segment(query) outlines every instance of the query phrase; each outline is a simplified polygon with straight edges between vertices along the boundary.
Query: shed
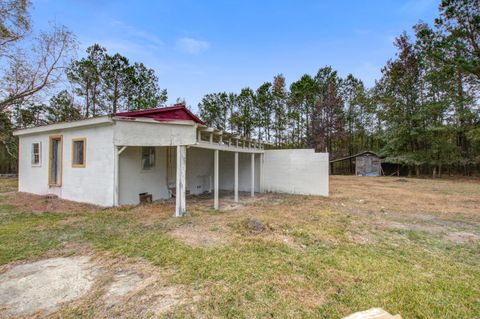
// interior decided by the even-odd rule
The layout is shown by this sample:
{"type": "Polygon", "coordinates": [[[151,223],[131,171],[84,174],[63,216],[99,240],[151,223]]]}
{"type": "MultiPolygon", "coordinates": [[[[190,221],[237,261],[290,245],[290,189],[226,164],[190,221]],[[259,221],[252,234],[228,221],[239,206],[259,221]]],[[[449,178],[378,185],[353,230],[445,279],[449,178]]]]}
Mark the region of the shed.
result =
{"type": "Polygon", "coordinates": [[[335,159],[330,161],[330,173],[333,175],[346,175],[369,176],[381,176],[382,174],[381,159],[379,155],[373,152],[369,151],[365,151],[360,153],[346,157],[335,159]]]}

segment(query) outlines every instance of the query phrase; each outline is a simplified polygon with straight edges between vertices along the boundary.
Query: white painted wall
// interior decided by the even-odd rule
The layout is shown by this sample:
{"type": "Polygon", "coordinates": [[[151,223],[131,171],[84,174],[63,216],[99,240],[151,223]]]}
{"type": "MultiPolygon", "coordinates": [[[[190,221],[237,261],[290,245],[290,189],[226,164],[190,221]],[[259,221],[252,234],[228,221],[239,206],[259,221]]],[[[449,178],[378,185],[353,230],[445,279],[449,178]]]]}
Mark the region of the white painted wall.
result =
{"type": "MultiPolygon", "coordinates": [[[[208,177],[211,176],[213,189],[213,172],[214,150],[191,147],[187,151],[187,189],[192,194],[200,194],[208,190],[208,177]]],[[[234,190],[234,152],[219,151],[219,190],[234,190]]],[[[251,183],[251,158],[249,153],[239,153],[239,191],[250,191],[251,183]]],[[[259,192],[260,175],[259,177],[260,154],[255,154],[255,191],[259,192]]]]}
{"type": "Polygon", "coordinates": [[[156,122],[154,121],[150,123],[133,121],[116,121],[114,128],[114,141],[115,145],[124,146],[162,146],[185,145],[194,144],[196,141],[196,125],[190,125],[172,124],[156,122]]]}
{"type": "Polygon", "coordinates": [[[155,166],[148,170],[143,170],[141,164],[141,151],[142,147],[128,147],[120,154],[119,161],[119,205],[132,204],[139,204],[139,194],[145,192],[152,194],[153,200],[166,199],[170,197],[167,186],[167,162],[166,147],[155,147],[155,166]]]}
{"type": "Polygon", "coordinates": [[[313,149],[291,149],[287,150],[265,150],[264,177],[264,187],[266,191],[299,194],[328,196],[329,192],[329,168],[328,153],[315,153],[313,149]]]}
{"type": "Polygon", "coordinates": [[[102,126],[81,127],[47,132],[23,135],[19,136],[19,149],[20,153],[19,168],[19,191],[42,195],[55,194],[61,198],[81,202],[91,203],[103,206],[113,206],[113,189],[114,173],[113,164],[114,160],[113,135],[113,127],[107,124],[102,126]],[[49,187],[48,179],[49,135],[63,135],[63,142],[62,183],[61,187],[49,187]],[[72,168],[72,142],[73,138],[86,138],[86,168],[72,168]],[[41,166],[31,166],[31,143],[41,142],[41,166]]]}
{"type": "MultiPolygon", "coordinates": [[[[234,190],[234,152],[220,152],[219,181],[219,189],[224,190],[234,190]]],[[[251,154],[247,153],[239,153],[239,191],[251,192],[251,154]]],[[[260,172],[260,154],[255,154],[255,163],[254,167],[255,173],[255,192],[259,192],[260,172]]]]}
{"type": "Polygon", "coordinates": [[[210,176],[211,178],[211,187],[213,191],[213,178],[214,170],[213,172],[214,151],[211,150],[193,147],[189,147],[187,150],[186,169],[186,189],[192,194],[201,194],[204,192],[209,190],[210,176]]]}

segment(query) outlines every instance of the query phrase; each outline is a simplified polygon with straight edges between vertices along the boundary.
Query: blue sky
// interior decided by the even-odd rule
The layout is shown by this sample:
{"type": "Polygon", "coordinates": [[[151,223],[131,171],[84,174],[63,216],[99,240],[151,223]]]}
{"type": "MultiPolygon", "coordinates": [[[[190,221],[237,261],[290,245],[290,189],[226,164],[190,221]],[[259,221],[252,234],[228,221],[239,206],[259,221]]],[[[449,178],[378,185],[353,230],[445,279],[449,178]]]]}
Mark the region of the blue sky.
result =
{"type": "Polygon", "coordinates": [[[46,29],[50,22],[65,25],[75,33],[80,43],[80,57],[87,46],[98,42],[111,53],[119,52],[133,61],[141,62],[156,70],[162,88],[168,88],[170,104],[180,97],[195,109],[204,94],[218,91],[237,92],[244,87],[249,86],[255,89],[265,81],[270,81],[275,74],[284,73],[289,84],[306,73],[315,74],[320,67],[330,65],[343,76],[351,73],[364,81],[367,86],[373,85],[387,59],[392,58],[395,52],[392,42],[403,30],[411,31],[411,27],[420,20],[431,23],[437,15],[438,0],[346,0],[342,1],[324,0],[256,0],[235,1],[221,0],[190,1],[184,0],[171,1],[55,0],[35,0],[32,15],[35,29],[46,29]]]}

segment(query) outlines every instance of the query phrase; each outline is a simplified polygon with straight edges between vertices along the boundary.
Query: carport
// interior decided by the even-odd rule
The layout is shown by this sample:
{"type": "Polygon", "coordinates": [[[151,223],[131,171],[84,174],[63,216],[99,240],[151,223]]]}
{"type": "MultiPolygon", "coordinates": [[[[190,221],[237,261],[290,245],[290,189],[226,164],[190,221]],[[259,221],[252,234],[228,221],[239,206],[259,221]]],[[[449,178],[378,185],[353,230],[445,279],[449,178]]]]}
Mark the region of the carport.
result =
{"type": "Polygon", "coordinates": [[[138,193],[150,193],[154,200],[175,197],[176,203],[175,216],[181,216],[186,213],[186,194],[200,195],[206,193],[213,193],[213,209],[220,209],[219,190],[233,191],[235,203],[239,198],[239,191],[249,191],[252,197],[258,192],[264,192],[263,181],[265,143],[208,127],[183,107],[179,111],[185,112],[173,119],[175,114],[166,114],[176,110],[169,108],[159,109],[154,112],[129,112],[116,114],[117,129],[116,140],[116,187],[117,205],[128,204],[136,204],[138,193]],[[145,162],[150,160],[149,156],[153,157],[151,167],[145,168],[145,162]]]}

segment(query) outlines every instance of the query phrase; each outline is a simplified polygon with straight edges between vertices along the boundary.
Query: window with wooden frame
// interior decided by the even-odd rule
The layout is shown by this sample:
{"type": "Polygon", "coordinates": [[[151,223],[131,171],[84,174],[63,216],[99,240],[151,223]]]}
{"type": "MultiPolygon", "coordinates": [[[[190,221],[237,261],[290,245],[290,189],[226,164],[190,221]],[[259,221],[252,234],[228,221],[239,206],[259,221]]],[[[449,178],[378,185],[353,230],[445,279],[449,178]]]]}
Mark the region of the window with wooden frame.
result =
{"type": "Polygon", "coordinates": [[[72,139],[72,167],[77,168],[82,168],[86,167],[86,138],[75,138],[77,139],[72,139]]]}
{"type": "Polygon", "coordinates": [[[61,186],[62,182],[63,153],[63,136],[59,135],[55,136],[50,136],[49,139],[49,186],[61,186]]]}
{"type": "Polygon", "coordinates": [[[153,147],[142,147],[142,158],[141,156],[142,164],[142,170],[148,170],[154,167],[155,165],[155,148],[153,147]]]}
{"type": "Polygon", "coordinates": [[[41,142],[35,142],[37,143],[32,143],[31,148],[31,162],[32,166],[41,166],[41,142]]]}

